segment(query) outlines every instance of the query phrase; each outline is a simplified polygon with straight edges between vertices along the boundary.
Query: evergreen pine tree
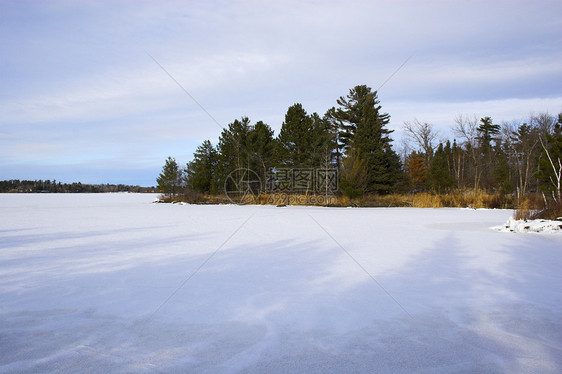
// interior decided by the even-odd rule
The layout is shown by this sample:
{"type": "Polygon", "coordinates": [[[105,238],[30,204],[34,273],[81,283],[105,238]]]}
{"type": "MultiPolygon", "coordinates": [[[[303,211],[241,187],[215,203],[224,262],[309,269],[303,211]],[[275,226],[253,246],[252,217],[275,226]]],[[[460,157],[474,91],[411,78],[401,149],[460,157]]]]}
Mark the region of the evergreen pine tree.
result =
{"type": "Polygon", "coordinates": [[[510,180],[510,172],[509,168],[507,155],[503,147],[498,145],[495,152],[494,179],[494,186],[499,189],[502,194],[508,194],[514,192],[514,187],[510,180]]]}
{"type": "Polygon", "coordinates": [[[186,171],[186,176],[189,188],[199,192],[215,194],[217,191],[216,174],[218,162],[218,155],[216,150],[209,140],[205,140],[200,146],[198,146],[194,154],[194,159],[188,163],[186,171]]]}
{"type": "Polygon", "coordinates": [[[312,134],[313,123],[312,119],[307,113],[300,103],[297,103],[288,108],[286,115],[277,139],[277,158],[279,166],[294,168],[301,168],[310,166],[311,161],[309,156],[313,141],[312,134]]]}
{"type": "Polygon", "coordinates": [[[277,146],[276,159],[277,157],[277,166],[295,168],[316,168],[325,166],[327,157],[328,158],[331,165],[335,147],[334,132],[329,121],[315,113],[308,115],[300,103],[297,103],[288,108],[285,118],[278,136],[276,140],[277,146]]]}
{"type": "Polygon", "coordinates": [[[367,164],[368,172],[367,192],[388,193],[402,177],[402,170],[400,160],[397,154],[392,150],[391,145],[392,140],[389,136],[393,131],[386,128],[391,117],[386,113],[382,114],[376,91],[372,93],[371,88],[364,85],[351,89],[347,99],[342,97],[337,101],[340,106],[335,112],[335,116],[341,121],[342,125],[339,134],[340,139],[346,152],[349,148],[354,149],[367,164]]]}
{"type": "Polygon", "coordinates": [[[341,172],[340,187],[344,195],[348,197],[352,200],[364,194],[367,186],[368,178],[368,166],[366,161],[362,159],[359,154],[352,149],[350,149],[345,157],[343,158],[341,172]]]}
{"type": "Polygon", "coordinates": [[[445,153],[444,148],[442,143],[440,143],[434,155],[429,172],[429,180],[431,185],[434,190],[440,193],[445,191],[449,189],[453,186],[454,180],[450,172],[448,165],[447,158],[445,153]]]}
{"type": "Polygon", "coordinates": [[[346,98],[341,97],[336,101],[340,107],[333,112],[333,116],[339,121],[340,125],[339,137],[344,149],[350,146],[352,142],[360,122],[365,118],[365,110],[373,109],[376,114],[377,119],[380,121],[381,135],[386,136],[393,131],[384,129],[384,126],[388,124],[390,120],[390,115],[386,113],[380,113],[381,107],[379,104],[376,91],[372,92],[370,87],[363,85],[359,85],[351,89],[346,98]]]}
{"type": "Polygon", "coordinates": [[[258,121],[250,130],[247,143],[248,147],[248,153],[250,160],[250,165],[249,169],[256,173],[260,179],[263,189],[266,185],[266,176],[269,169],[273,166],[275,149],[274,132],[269,126],[261,121],[258,121]]]}
{"type": "Polygon", "coordinates": [[[493,125],[491,117],[485,117],[480,120],[482,123],[477,129],[478,134],[477,138],[479,142],[480,147],[483,153],[489,152],[491,150],[492,144],[491,145],[492,140],[496,140],[498,135],[500,131],[500,125],[494,124],[493,125]]]}
{"type": "Polygon", "coordinates": [[[330,159],[336,167],[340,166],[344,151],[344,145],[340,137],[340,129],[345,125],[342,120],[337,117],[337,111],[335,107],[332,107],[325,113],[324,118],[325,123],[330,136],[329,144],[332,149],[332,154],[330,155],[330,159]]]}
{"type": "Polygon", "coordinates": [[[493,125],[491,117],[485,117],[480,120],[483,123],[476,129],[478,134],[476,138],[479,144],[479,150],[478,157],[480,168],[478,180],[479,184],[486,189],[490,189],[496,185],[496,169],[498,165],[498,135],[500,132],[500,125],[494,124],[493,125]],[[494,147],[493,141],[496,143],[494,147]]]}
{"type": "Polygon", "coordinates": [[[162,171],[157,179],[157,188],[159,192],[163,193],[166,197],[171,198],[175,197],[179,193],[181,186],[182,173],[175,159],[169,156],[163,167],[162,171]]]}
{"type": "MultiPolygon", "coordinates": [[[[241,120],[236,120],[228,125],[228,128],[222,130],[217,148],[218,154],[218,166],[216,172],[216,177],[217,187],[222,189],[227,178],[232,173],[238,173],[241,169],[245,169],[249,168],[250,159],[249,158],[248,148],[249,134],[251,130],[250,121],[247,117],[242,117],[241,120]]],[[[238,175],[234,175],[235,179],[238,180],[238,175]]]]}

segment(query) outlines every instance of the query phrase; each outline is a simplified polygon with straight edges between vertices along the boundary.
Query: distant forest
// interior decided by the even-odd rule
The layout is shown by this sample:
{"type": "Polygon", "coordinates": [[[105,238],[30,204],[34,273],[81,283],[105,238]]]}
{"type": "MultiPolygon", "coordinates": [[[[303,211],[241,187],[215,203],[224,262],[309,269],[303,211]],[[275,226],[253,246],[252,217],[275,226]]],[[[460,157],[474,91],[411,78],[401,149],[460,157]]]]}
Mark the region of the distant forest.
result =
{"type": "Polygon", "coordinates": [[[120,184],[116,185],[112,184],[83,184],[79,182],[75,183],[62,183],[55,180],[36,180],[32,181],[26,180],[4,180],[0,182],[0,193],[96,193],[119,192],[126,192],[145,193],[156,192],[155,187],[147,187],[133,186],[120,184]]]}
{"type": "Polygon", "coordinates": [[[523,196],[531,192],[542,193],[547,199],[561,200],[562,114],[555,116],[546,113],[530,115],[528,119],[497,123],[490,117],[458,116],[450,126],[455,138],[451,140],[442,137],[431,124],[415,120],[402,124],[405,142],[397,149],[391,137],[393,130],[387,129],[391,116],[382,110],[376,91],[364,85],[353,87],[347,96],[336,99],[337,106],[330,109],[322,116],[316,113],[308,114],[301,104],[297,103],[288,108],[280,130],[276,137],[270,126],[260,121],[252,124],[246,116],[231,123],[222,131],[216,146],[206,139],[196,150],[192,161],[182,167],[170,156],[157,180],[159,191],[170,197],[196,192],[207,195],[223,194],[231,172],[242,168],[252,170],[262,182],[262,194],[267,187],[278,187],[278,180],[271,183],[271,171],[320,168],[337,170],[339,182],[336,193],[351,198],[394,193],[413,193],[424,192],[443,194],[469,190],[523,196]]]}

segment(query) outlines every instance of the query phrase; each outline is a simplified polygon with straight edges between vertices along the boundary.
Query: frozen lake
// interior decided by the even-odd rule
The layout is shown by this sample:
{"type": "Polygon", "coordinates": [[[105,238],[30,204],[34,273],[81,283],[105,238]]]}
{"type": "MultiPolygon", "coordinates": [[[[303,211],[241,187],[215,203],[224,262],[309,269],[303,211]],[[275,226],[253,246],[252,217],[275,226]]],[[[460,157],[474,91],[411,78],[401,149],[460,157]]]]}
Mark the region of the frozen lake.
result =
{"type": "Polygon", "coordinates": [[[152,204],[156,195],[126,194],[2,194],[0,198],[0,373],[106,373],[110,372],[159,373],[562,373],[562,234],[504,234],[488,228],[505,223],[513,211],[493,210],[392,208],[374,209],[250,206],[203,206],[152,204]]]}

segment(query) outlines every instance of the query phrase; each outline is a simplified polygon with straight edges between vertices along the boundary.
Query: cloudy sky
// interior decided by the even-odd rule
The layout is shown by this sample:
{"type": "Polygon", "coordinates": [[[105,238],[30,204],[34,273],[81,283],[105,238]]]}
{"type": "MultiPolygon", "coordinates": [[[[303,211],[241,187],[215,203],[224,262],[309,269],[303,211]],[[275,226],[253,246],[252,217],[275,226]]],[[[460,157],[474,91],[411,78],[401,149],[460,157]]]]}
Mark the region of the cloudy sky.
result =
{"type": "Polygon", "coordinates": [[[242,116],[266,122],[278,132],[288,106],[300,101],[308,112],[324,113],[354,86],[363,83],[377,90],[410,57],[406,64],[378,91],[381,105],[391,116],[391,127],[397,140],[404,122],[416,119],[433,124],[447,137],[457,115],[491,116],[495,122],[525,118],[532,112],[558,114],[562,109],[562,1],[144,1],[0,1],[0,179],[54,179],[71,182],[153,185],[167,156],[174,156],[182,165],[191,159],[195,147],[207,138],[215,143],[223,126],[242,116]],[[216,119],[216,123],[167,75],[151,56],[216,119]]]}

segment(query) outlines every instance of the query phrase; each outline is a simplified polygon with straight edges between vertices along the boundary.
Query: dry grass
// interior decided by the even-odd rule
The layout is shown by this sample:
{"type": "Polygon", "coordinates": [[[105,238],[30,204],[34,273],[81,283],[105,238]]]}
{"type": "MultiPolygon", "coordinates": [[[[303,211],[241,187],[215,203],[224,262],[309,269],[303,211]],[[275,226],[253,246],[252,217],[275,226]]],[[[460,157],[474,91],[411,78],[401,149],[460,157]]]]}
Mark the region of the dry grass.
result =
{"type": "Polygon", "coordinates": [[[539,213],[538,218],[557,220],[562,220],[562,201],[557,202],[551,201],[549,205],[543,210],[539,213]]]}
{"type": "MultiPolygon", "coordinates": [[[[445,194],[422,193],[412,194],[368,195],[354,199],[339,195],[326,197],[322,195],[304,194],[263,194],[253,197],[242,198],[237,202],[224,195],[205,195],[193,193],[163,200],[165,202],[181,201],[198,204],[227,204],[231,203],[281,206],[285,205],[310,206],[335,206],[346,207],[350,206],[365,207],[406,207],[429,208],[454,207],[459,208],[484,208],[513,209],[517,210],[516,215],[521,218],[526,219],[534,217],[539,213],[545,211],[542,197],[538,194],[530,194],[518,200],[515,195],[505,195],[498,193],[488,193],[481,191],[474,191],[468,190],[445,194]]],[[[548,212],[549,216],[562,216],[562,210],[560,206],[552,207],[548,212]]]]}
{"type": "Polygon", "coordinates": [[[530,195],[520,201],[516,209],[514,218],[518,220],[523,220],[534,219],[543,203],[537,200],[538,196],[530,195]]]}
{"type": "Polygon", "coordinates": [[[507,196],[500,194],[491,194],[481,191],[477,192],[469,191],[458,191],[453,193],[445,194],[420,193],[416,194],[397,194],[381,196],[376,195],[365,197],[363,200],[364,206],[406,206],[423,208],[460,207],[481,208],[493,208],[512,209],[516,207],[516,199],[512,196],[507,196]]]}
{"type": "Polygon", "coordinates": [[[518,219],[528,220],[529,219],[539,219],[562,220],[562,202],[558,202],[551,200],[546,203],[546,207],[543,201],[539,204],[535,202],[528,205],[523,203],[516,211],[515,218],[518,219]],[[532,208],[528,207],[532,205],[532,208]]]}

